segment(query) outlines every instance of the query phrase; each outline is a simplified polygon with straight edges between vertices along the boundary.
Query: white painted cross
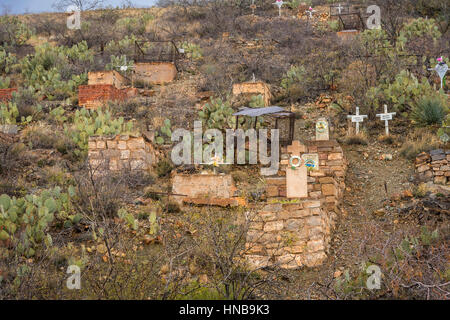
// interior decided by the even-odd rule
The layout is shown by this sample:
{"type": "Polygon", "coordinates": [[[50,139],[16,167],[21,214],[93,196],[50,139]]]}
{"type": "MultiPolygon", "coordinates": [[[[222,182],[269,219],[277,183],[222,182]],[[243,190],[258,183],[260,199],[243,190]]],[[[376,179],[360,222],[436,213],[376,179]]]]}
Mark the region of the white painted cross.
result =
{"type": "Polygon", "coordinates": [[[439,62],[433,69],[428,69],[431,70],[435,70],[438,74],[440,78],[441,82],[441,89],[443,89],[443,84],[445,76],[449,68],[447,64],[444,62],[442,57],[438,59],[438,63],[439,62]]]}
{"type": "Polygon", "coordinates": [[[256,6],[254,2],[254,0],[252,0],[252,4],[251,2],[250,8],[252,9],[252,15],[254,15],[254,12],[256,8],[256,6]]]}
{"type": "Polygon", "coordinates": [[[387,113],[387,106],[385,103],[384,108],[384,113],[378,114],[376,114],[376,117],[380,117],[380,120],[385,121],[385,128],[386,136],[390,135],[389,134],[389,120],[392,120],[394,115],[396,115],[396,112],[387,113]]]}
{"type": "Polygon", "coordinates": [[[343,8],[339,2],[339,6],[337,8],[339,11],[339,13],[340,15],[343,8]]]}
{"type": "Polygon", "coordinates": [[[278,6],[279,12],[279,16],[281,16],[281,8],[284,3],[282,0],[276,0],[275,4],[274,2],[273,4],[278,6]]]}
{"type": "Polygon", "coordinates": [[[359,107],[356,107],[356,111],[355,115],[348,115],[347,118],[350,118],[352,122],[355,122],[356,124],[356,134],[360,133],[359,132],[359,123],[361,123],[365,120],[363,119],[369,117],[366,115],[360,115],[359,112],[359,107]]]}
{"type": "Polygon", "coordinates": [[[308,7],[310,8],[306,11],[304,12],[309,13],[309,18],[312,19],[312,14],[317,11],[315,10],[311,7],[308,7]]]}

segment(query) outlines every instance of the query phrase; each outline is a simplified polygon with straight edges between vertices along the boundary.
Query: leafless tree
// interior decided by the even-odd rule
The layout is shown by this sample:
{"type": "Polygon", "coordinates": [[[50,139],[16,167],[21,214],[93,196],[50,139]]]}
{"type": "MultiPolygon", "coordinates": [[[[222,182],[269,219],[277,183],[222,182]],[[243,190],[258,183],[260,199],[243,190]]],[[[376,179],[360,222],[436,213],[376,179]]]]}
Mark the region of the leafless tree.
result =
{"type": "Polygon", "coordinates": [[[100,8],[103,4],[104,0],[57,0],[53,5],[54,8],[60,11],[64,11],[70,6],[74,6],[80,9],[80,11],[84,11],[93,10],[100,8]]]}

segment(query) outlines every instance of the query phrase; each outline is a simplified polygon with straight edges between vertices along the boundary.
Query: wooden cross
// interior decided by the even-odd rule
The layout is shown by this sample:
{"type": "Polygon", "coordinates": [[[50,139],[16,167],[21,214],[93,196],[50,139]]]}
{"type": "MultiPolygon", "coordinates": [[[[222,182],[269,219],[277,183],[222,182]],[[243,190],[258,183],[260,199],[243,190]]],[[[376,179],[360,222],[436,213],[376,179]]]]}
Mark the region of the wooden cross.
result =
{"type": "Polygon", "coordinates": [[[254,12],[257,6],[255,5],[254,0],[252,0],[252,5],[251,3],[250,7],[252,10],[252,15],[254,15],[254,12]]]}
{"type": "Polygon", "coordinates": [[[339,13],[340,15],[343,8],[339,2],[339,6],[337,8],[339,11],[339,13]]]}
{"type": "Polygon", "coordinates": [[[394,115],[396,115],[396,112],[394,112],[388,113],[387,109],[387,105],[385,103],[384,108],[384,113],[378,114],[376,114],[376,117],[380,117],[380,120],[385,121],[385,128],[386,136],[390,135],[389,134],[389,120],[392,120],[394,115]]]}
{"type": "Polygon", "coordinates": [[[366,115],[360,115],[359,112],[359,107],[356,107],[356,111],[355,115],[348,115],[347,118],[350,118],[352,122],[355,122],[356,124],[356,134],[360,133],[359,132],[359,123],[361,123],[365,120],[363,119],[369,117],[366,115]]]}
{"type": "Polygon", "coordinates": [[[273,4],[278,6],[279,12],[279,16],[281,16],[281,8],[284,3],[282,0],[276,0],[275,4],[274,2],[273,4]]]}

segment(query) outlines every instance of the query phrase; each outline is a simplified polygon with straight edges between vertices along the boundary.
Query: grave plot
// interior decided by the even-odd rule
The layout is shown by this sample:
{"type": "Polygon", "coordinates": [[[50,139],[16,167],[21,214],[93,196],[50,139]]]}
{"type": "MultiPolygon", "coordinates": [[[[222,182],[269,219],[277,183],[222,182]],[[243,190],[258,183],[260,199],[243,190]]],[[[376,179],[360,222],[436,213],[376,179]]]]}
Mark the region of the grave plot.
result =
{"type": "Polygon", "coordinates": [[[91,136],[89,139],[88,161],[92,169],[99,172],[110,171],[120,171],[124,170],[133,171],[148,171],[158,160],[161,156],[161,152],[145,136],[119,135],[114,136],[91,136]]]}
{"type": "Polygon", "coordinates": [[[176,79],[177,73],[176,65],[172,62],[140,62],[134,64],[134,81],[139,81],[145,84],[161,84],[171,82],[176,79]]]}
{"type": "Polygon", "coordinates": [[[171,197],[178,203],[186,203],[200,205],[215,205],[224,207],[228,206],[235,207],[233,206],[245,205],[245,201],[243,198],[235,197],[236,189],[231,174],[194,174],[172,173],[172,191],[175,195],[171,197]]]}
{"type": "Polygon", "coordinates": [[[133,58],[135,62],[134,66],[133,81],[140,82],[145,85],[162,84],[172,82],[177,77],[177,62],[180,57],[179,49],[173,41],[135,41],[134,56],[133,58]]]}
{"type": "Polygon", "coordinates": [[[246,98],[244,99],[249,99],[253,96],[258,95],[262,95],[264,100],[264,105],[269,107],[270,103],[271,95],[269,86],[263,82],[246,82],[244,83],[239,83],[233,84],[233,88],[232,92],[235,97],[239,97],[240,96],[246,98]]]}
{"type": "Polygon", "coordinates": [[[343,41],[347,41],[351,40],[360,33],[360,30],[365,30],[365,25],[364,18],[359,8],[354,6],[338,4],[339,5],[330,5],[330,18],[334,20],[338,21],[342,29],[341,31],[337,32],[337,36],[343,41]]]}
{"type": "Polygon", "coordinates": [[[97,108],[103,105],[108,101],[123,101],[129,98],[137,95],[137,89],[128,87],[129,80],[116,71],[112,70],[113,71],[104,71],[88,72],[88,85],[82,85],[78,87],[78,105],[90,109],[97,108]]]}
{"type": "Polygon", "coordinates": [[[247,237],[246,248],[248,253],[246,257],[250,265],[257,267],[277,265],[283,268],[294,269],[303,266],[316,266],[321,264],[326,258],[328,252],[331,232],[334,226],[345,186],[344,182],[347,165],[342,148],[335,140],[328,140],[328,122],[321,118],[316,126],[316,140],[303,143],[294,140],[291,145],[281,148],[281,155],[280,168],[276,176],[266,177],[266,195],[268,204],[259,211],[250,225],[247,237]]]}
{"type": "Polygon", "coordinates": [[[12,99],[12,93],[17,91],[17,88],[10,88],[6,89],[0,89],[0,102],[9,101],[12,99]]]}
{"type": "Polygon", "coordinates": [[[133,88],[129,88],[117,89],[114,85],[110,84],[97,84],[93,85],[82,85],[78,87],[78,105],[89,109],[93,108],[97,108],[103,105],[108,101],[123,101],[129,98],[137,95],[137,89],[133,88]]]}
{"type": "Polygon", "coordinates": [[[421,181],[432,181],[436,184],[445,185],[450,185],[450,150],[436,149],[438,150],[433,150],[428,153],[424,152],[418,155],[415,162],[416,171],[421,181]]]}
{"type": "Polygon", "coordinates": [[[129,84],[129,80],[113,69],[112,71],[102,71],[88,72],[88,85],[111,85],[119,89],[125,88],[129,84]]]}

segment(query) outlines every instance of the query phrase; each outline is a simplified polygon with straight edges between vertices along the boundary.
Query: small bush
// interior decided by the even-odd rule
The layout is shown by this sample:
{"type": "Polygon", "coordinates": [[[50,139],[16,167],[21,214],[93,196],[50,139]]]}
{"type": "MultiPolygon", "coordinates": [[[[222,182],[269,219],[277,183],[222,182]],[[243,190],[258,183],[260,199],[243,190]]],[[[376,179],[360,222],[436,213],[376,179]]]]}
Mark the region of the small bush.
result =
{"type": "Polygon", "coordinates": [[[445,110],[443,105],[441,101],[436,98],[426,97],[421,99],[417,105],[413,109],[411,113],[411,118],[413,122],[420,126],[423,126],[435,124],[441,124],[445,116],[445,110]]]}
{"type": "Polygon", "coordinates": [[[28,144],[31,148],[36,149],[51,149],[55,147],[62,138],[50,127],[41,123],[38,124],[29,126],[25,129],[23,133],[24,139],[24,143],[28,144]]]}
{"type": "Polygon", "coordinates": [[[167,206],[167,212],[170,213],[177,213],[181,212],[180,206],[175,202],[169,202],[167,206]]]}
{"type": "Polygon", "coordinates": [[[434,135],[428,132],[422,132],[425,130],[419,130],[411,135],[406,142],[404,142],[400,150],[400,154],[407,159],[412,160],[421,152],[427,152],[431,150],[439,148],[440,144],[438,138],[434,135]]]}
{"type": "Polygon", "coordinates": [[[248,180],[248,174],[246,172],[240,171],[235,171],[231,173],[232,177],[235,183],[236,182],[243,182],[247,180],[248,180]]]}
{"type": "Polygon", "coordinates": [[[416,197],[421,198],[425,197],[428,191],[427,185],[424,183],[422,183],[414,190],[413,195],[416,197]]]}
{"type": "Polygon", "coordinates": [[[38,98],[35,92],[35,89],[31,87],[24,89],[20,88],[17,92],[13,92],[13,101],[17,106],[19,113],[19,117],[26,117],[30,116],[34,117],[36,113],[37,113],[41,110],[41,106],[37,105],[38,98]]]}
{"type": "Polygon", "coordinates": [[[389,144],[390,145],[394,143],[394,138],[391,136],[381,135],[378,137],[378,141],[385,144],[389,144]]]}
{"type": "Polygon", "coordinates": [[[164,160],[159,161],[156,166],[156,170],[158,177],[164,177],[166,176],[172,171],[173,167],[170,161],[166,159],[162,159],[164,160]]]}
{"type": "Polygon", "coordinates": [[[348,145],[367,145],[368,143],[367,139],[366,139],[365,135],[361,134],[356,135],[349,136],[345,139],[345,143],[348,145]]]}

